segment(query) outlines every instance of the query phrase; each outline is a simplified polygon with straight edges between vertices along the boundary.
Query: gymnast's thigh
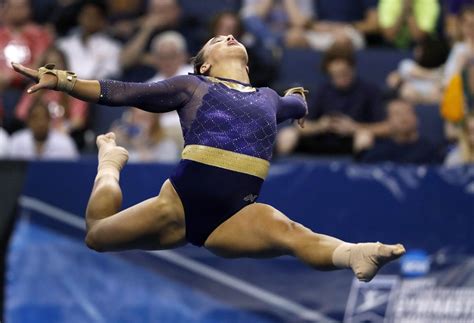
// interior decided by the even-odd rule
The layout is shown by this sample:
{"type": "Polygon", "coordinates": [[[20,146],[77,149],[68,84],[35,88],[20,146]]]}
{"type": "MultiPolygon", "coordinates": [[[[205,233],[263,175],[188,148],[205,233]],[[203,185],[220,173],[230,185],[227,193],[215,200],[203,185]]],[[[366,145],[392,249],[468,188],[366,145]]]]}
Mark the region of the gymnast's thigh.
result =
{"type": "Polygon", "coordinates": [[[297,223],[291,220],[281,212],[269,205],[258,203],[254,203],[243,208],[223,223],[212,232],[205,242],[205,247],[214,253],[220,256],[230,258],[244,257],[261,258],[265,258],[291,254],[293,241],[301,234],[307,233],[308,229],[297,223]]]}
{"type": "Polygon", "coordinates": [[[108,251],[132,249],[166,249],[176,247],[186,243],[185,236],[185,229],[184,210],[180,200],[168,179],[163,185],[159,195],[146,200],[109,217],[96,221],[89,231],[86,238],[86,242],[90,247],[99,251],[108,251]]]}

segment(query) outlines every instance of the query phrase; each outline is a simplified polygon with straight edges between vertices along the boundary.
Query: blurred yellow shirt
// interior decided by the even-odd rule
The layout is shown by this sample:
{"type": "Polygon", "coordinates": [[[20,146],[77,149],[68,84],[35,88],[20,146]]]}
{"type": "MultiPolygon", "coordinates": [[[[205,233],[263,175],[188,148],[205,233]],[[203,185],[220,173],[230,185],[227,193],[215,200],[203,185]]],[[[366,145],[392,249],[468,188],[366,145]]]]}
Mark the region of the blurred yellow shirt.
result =
{"type": "MultiPolygon", "coordinates": [[[[420,29],[427,33],[431,33],[435,32],[440,12],[440,6],[438,0],[411,0],[413,9],[412,13],[420,29]]],[[[404,0],[379,0],[378,11],[379,23],[382,28],[389,28],[394,26],[402,13],[403,5],[404,0]]],[[[406,35],[399,35],[405,39],[406,35]]],[[[407,40],[401,40],[402,44],[407,40]]],[[[403,34],[402,30],[400,34],[403,34]]],[[[396,43],[400,43],[398,40],[396,43]]]]}

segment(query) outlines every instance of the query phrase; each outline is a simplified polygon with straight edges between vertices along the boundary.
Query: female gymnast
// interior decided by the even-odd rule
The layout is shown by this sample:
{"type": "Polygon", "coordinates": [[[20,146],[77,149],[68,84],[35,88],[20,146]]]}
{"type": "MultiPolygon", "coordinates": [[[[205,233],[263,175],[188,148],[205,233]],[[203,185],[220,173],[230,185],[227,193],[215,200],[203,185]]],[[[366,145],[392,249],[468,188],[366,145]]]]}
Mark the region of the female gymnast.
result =
{"type": "Polygon", "coordinates": [[[185,143],[182,158],[172,176],[164,182],[159,195],[121,211],[122,194],[119,184],[119,175],[128,158],[127,150],[116,145],[113,133],[98,136],[98,170],[86,212],[86,245],[97,251],[110,251],[130,249],[166,249],[178,247],[188,243],[205,247],[217,255],[224,257],[273,257],[291,254],[315,269],[326,270],[350,267],[360,281],[370,281],[383,264],[401,256],[406,251],[402,245],[387,245],[379,243],[347,243],[332,237],[314,232],[290,219],[270,205],[255,202],[267,174],[278,123],[288,119],[296,119],[302,127],[307,108],[302,87],[290,89],[283,98],[269,88],[254,88],[249,83],[246,48],[231,35],[215,37],[208,41],[194,59],[195,74],[175,77],[156,83],[130,83],[106,80],[79,80],[73,72],[57,70],[51,64],[36,70],[13,63],[14,70],[38,82],[27,91],[31,93],[44,89],[64,91],[77,98],[110,106],[133,106],[156,113],[177,110],[181,121],[185,143]]]}

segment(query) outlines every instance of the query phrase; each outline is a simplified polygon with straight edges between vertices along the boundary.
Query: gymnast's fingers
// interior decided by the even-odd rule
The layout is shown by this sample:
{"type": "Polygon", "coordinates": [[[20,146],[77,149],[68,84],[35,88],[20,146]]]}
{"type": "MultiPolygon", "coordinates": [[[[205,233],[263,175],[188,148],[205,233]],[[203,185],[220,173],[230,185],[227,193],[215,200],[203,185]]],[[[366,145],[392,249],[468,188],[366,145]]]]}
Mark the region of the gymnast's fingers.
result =
{"type": "Polygon", "coordinates": [[[304,128],[305,118],[305,117],[302,118],[297,120],[298,124],[301,128],[304,128]]]}
{"type": "Polygon", "coordinates": [[[48,74],[41,76],[41,79],[38,84],[36,84],[31,87],[26,91],[29,93],[33,93],[39,91],[37,90],[46,89],[55,89],[58,81],[57,77],[53,75],[48,74]]]}
{"type": "Polygon", "coordinates": [[[16,63],[12,63],[12,66],[15,71],[35,81],[38,81],[38,71],[33,69],[31,69],[20,64],[16,63]]]}

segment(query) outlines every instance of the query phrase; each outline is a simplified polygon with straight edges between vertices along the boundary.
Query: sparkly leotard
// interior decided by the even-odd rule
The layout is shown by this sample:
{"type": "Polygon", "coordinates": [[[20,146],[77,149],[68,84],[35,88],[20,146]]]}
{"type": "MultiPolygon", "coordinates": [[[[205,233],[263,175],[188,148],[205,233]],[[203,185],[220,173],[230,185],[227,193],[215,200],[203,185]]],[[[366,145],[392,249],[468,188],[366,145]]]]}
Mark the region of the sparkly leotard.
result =
{"type": "Polygon", "coordinates": [[[202,245],[210,233],[219,225],[243,207],[254,202],[259,193],[261,185],[267,173],[277,130],[277,124],[286,120],[303,118],[307,110],[305,100],[298,94],[281,97],[270,88],[254,88],[249,85],[232,80],[202,76],[189,75],[175,77],[164,81],[153,83],[127,83],[115,81],[100,81],[101,91],[99,103],[112,106],[131,106],[152,112],[165,112],[176,110],[179,115],[185,143],[183,159],[170,179],[182,201],[185,211],[187,240],[194,244],[202,245]]]}

